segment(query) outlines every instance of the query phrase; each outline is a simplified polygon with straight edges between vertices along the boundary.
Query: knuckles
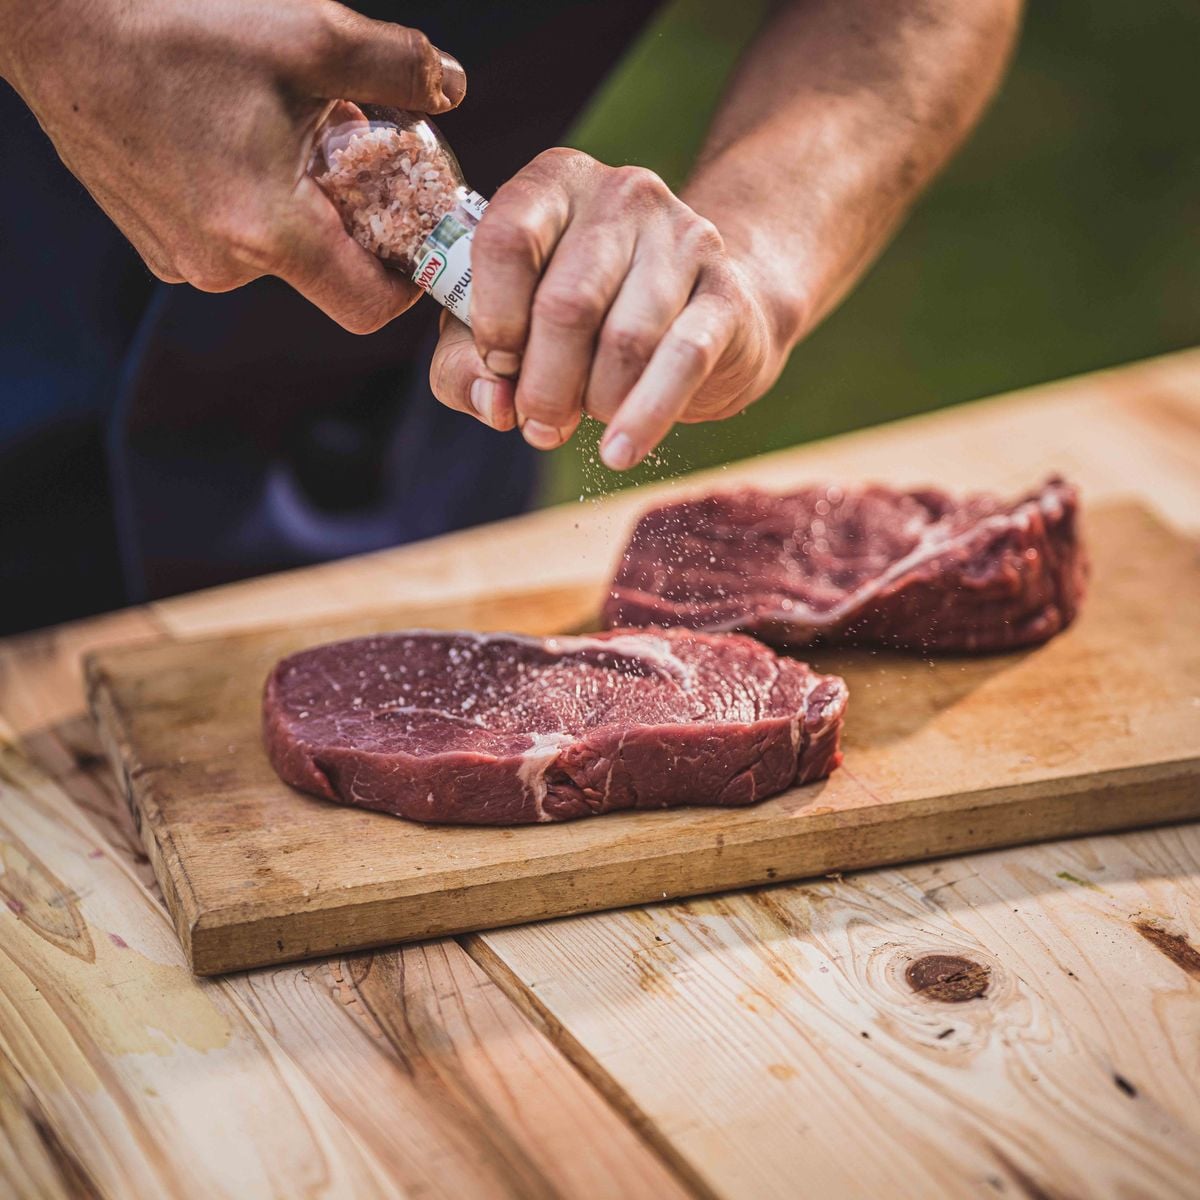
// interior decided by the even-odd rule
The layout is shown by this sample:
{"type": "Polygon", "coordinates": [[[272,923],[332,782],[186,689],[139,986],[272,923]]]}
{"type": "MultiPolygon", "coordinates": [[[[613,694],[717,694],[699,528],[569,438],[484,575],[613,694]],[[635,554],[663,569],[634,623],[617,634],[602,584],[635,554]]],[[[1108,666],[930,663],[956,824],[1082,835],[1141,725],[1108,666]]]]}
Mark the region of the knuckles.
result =
{"type": "Polygon", "coordinates": [[[231,261],[203,256],[193,258],[185,255],[178,260],[177,265],[184,280],[200,291],[212,293],[220,293],[233,290],[255,277],[243,268],[239,268],[231,261]]]}
{"type": "Polygon", "coordinates": [[[253,277],[273,273],[279,270],[286,260],[286,251],[279,234],[269,227],[252,225],[246,226],[234,226],[228,229],[222,241],[230,258],[243,269],[254,273],[253,277]]]}
{"type": "Polygon", "coordinates": [[[471,313],[472,329],[478,344],[491,350],[511,350],[519,353],[524,341],[524,325],[519,319],[514,317],[510,308],[506,308],[501,315],[494,316],[482,311],[473,297],[471,313]]]}
{"type": "Polygon", "coordinates": [[[656,173],[644,167],[628,165],[611,169],[608,178],[608,188],[618,202],[625,204],[659,204],[675,200],[673,193],[656,173]]]}
{"type": "Polygon", "coordinates": [[[614,327],[606,326],[600,336],[600,345],[602,350],[628,365],[642,367],[649,362],[657,345],[657,339],[653,331],[643,328],[620,326],[614,327]]]}
{"type": "Polygon", "coordinates": [[[181,250],[175,257],[177,269],[186,281],[198,289],[207,292],[223,292],[231,290],[263,275],[277,273],[285,259],[277,238],[272,232],[235,218],[224,220],[217,218],[208,222],[197,239],[198,245],[181,250]]]}
{"type": "Polygon", "coordinates": [[[418,30],[402,26],[397,32],[405,48],[404,60],[407,65],[411,91],[415,99],[421,97],[440,100],[441,94],[442,70],[439,58],[427,36],[418,30]]]}
{"type": "Polygon", "coordinates": [[[709,220],[694,213],[689,209],[681,234],[681,242],[686,253],[697,258],[704,259],[723,257],[725,253],[724,241],[716,226],[709,220]]]}
{"type": "Polygon", "coordinates": [[[632,211],[644,214],[657,211],[666,214],[672,225],[674,239],[679,251],[686,257],[701,260],[712,260],[725,254],[724,241],[714,224],[698,214],[674,194],[664,181],[653,171],[637,166],[609,168],[605,186],[608,201],[615,211],[632,211]]]}
{"type": "Polygon", "coordinates": [[[532,263],[539,258],[539,240],[537,227],[532,220],[518,213],[510,215],[489,210],[480,224],[473,239],[472,254],[480,260],[517,258],[532,263]]]}
{"type": "Polygon", "coordinates": [[[551,147],[541,152],[533,159],[525,170],[534,174],[588,173],[597,169],[602,165],[595,159],[586,153],[567,147],[551,147]]]}
{"type": "Polygon", "coordinates": [[[568,423],[578,408],[578,400],[574,400],[569,396],[555,394],[530,385],[528,382],[522,381],[517,402],[521,417],[560,427],[568,423]]]}
{"type": "MultiPolygon", "coordinates": [[[[351,10],[329,0],[322,0],[299,10],[294,17],[288,36],[273,44],[274,53],[284,56],[301,78],[327,74],[329,70],[351,76],[364,58],[376,58],[379,52],[380,26],[351,10]]],[[[410,93],[414,104],[440,98],[442,74],[440,59],[428,37],[419,30],[391,24],[389,31],[391,42],[385,46],[394,73],[410,93]]]]}
{"type": "Polygon", "coordinates": [[[177,271],[173,265],[156,255],[144,250],[140,252],[144,264],[153,276],[163,283],[175,285],[186,282],[185,278],[177,271]]]}
{"type": "Polygon", "coordinates": [[[716,365],[717,355],[717,340],[711,332],[695,330],[669,339],[667,344],[673,354],[683,362],[685,370],[690,374],[707,376],[716,365]]]}
{"type": "Polygon", "coordinates": [[[533,315],[535,321],[543,321],[557,328],[578,332],[588,332],[595,329],[601,322],[607,309],[609,299],[607,294],[581,280],[575,280],[570,287],[561,285],[551,288],[540,288],[534,298],[533,315]]]}

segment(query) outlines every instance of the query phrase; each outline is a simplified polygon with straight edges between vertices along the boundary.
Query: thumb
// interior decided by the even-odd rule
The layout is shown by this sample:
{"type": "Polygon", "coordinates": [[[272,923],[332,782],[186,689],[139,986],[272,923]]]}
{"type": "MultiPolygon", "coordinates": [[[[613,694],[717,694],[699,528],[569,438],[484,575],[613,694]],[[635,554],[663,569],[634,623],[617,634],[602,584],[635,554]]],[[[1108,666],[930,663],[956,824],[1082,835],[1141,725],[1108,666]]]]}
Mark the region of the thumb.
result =
{"type": "Polygon", "coordinates": [[[303,82],[322,98],[347,98],[358,102],[384,105],[437,115],[457,106],[466,94],[466,75],[459,61],[436,48],[421,31],[389,22],[369,19],[339,4],[330,4],[329,35],[304,72],[303,82]]]}
{"type": "Polygon", "coordinates": [[[449,408],[475,416],[489,426],[499,431],[511,430],[515,424],[514,385],[511,380],[504,379],[487,370],[479,356],[470,329],[463,323],[444,312],[440,340],[435,350],[430,369],[430,384],[435,397],[449,408]]]}

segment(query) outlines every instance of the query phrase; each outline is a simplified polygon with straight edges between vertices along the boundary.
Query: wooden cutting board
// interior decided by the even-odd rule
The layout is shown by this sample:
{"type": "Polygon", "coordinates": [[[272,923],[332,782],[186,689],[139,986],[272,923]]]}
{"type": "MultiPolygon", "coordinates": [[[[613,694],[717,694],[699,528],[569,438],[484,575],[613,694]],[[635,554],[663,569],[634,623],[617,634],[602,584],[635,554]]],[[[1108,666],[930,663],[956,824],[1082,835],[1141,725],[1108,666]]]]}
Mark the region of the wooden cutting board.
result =
{"type": "Polygon", "coordinates": [[[425,826],[309,798],[278,782],[259,743],[259,701],[264,678],[278,657],[310,644],[374,630],[413,626],[548,633],[583,628],[592,620],[600,597],[590,592],[557,591],[478,599],[474,603],[369,612],[335,623],[97,653],[86,662],[90,700],[104,743],[123,784],[193,970],[206,974],[357,948],[1006,844],[1200,817],[1200,553],[1137,507],[1110,507],[1093,512],[1087,526],[1094,567],[1091,596],[1077,625],[1047,646],[1003,656],[930,662],[898,654],[820,649],[808,655],[819,670],[843,673],[851,688],[843,767],[830,778],[750,808],[611,815],[563,825],[496,829],[425,826]]]}

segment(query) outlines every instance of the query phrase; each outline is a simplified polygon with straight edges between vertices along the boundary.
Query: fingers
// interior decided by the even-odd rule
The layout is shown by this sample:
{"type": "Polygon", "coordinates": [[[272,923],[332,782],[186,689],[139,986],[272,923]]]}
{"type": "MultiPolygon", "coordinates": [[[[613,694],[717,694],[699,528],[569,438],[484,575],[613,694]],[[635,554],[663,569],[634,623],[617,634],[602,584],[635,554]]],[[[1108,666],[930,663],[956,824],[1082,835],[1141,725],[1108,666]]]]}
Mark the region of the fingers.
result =
{"type": "Polygon", "coordinates": [[[540,450],[554,449],[569,439],[581,419],[585,391],[601,325],[630,270],[634,248],[634,229],[626,222],[604,222],[577,233],[569,230],[562,238],[538,287],[533,302],[532,320],[516,392],[516,415],[525,440],[540,450]]]}
{"type": "Polygon", "coordinates": [[[471,320],[477,346],[486,365],[499,376],[516,376],[521,369],[534,297],[541,275],[570,219],[570,202],[563,178],[564,156],[573,152],[548,151],[540,156],[496,192],[473,238],[471,320]]]}
{"type": "Polygon", "coordinates": [[[300,72],[302,79],[317,95],[329,98],[348,97],[358,102],[387,105],[433,114],[443,113],[459,105],[466,93],[466,75],[459,61],[433,46],[420,31],[389,22],[368,19],[339,4],[329,4],[317,43],[300,72]]]}
{"type": "Polygon", "coordinates": [[[264,263],[264,270],[279,276],[349,331],[362,334],[374,332],[412,305],[422,293],[399,273],[389,269],[347,236],[337,213],[315,183],[305,177],[295,190],[293,211],[278,262],[264,263]]]}
{"type": "Polygon", "coordinates": [[[600,444],[601,460],[612,470],[625,470],[637,464],[660,442],[720,361],[734,334],[732,311],[726,299],[714,291],[700,291],[674,322],[652,355],[649,364],[613,418],[600,444]]]}
{"type": "Polygon", "coordinates": [[[510,380],[497,377],[485,368],[478,354],[470,328],[447,313],[443,315],[441,336],[431,364],[430,384],[436,398],[448,407],[471,415],[498,431],[510,430],[515,426],[514,385],[510,380]]]}
{"type": "Polygon", "coordinates": [[[584,397],[584,411],[598,420],[608,424],[647,367],[656,348],[687,303],[695,285],[697,272],[693,263],[681,271],[679,262],[663,252],[662,244],[651,238],[639,242],[629,274],[610,310],[601,330],[584,397]]]}

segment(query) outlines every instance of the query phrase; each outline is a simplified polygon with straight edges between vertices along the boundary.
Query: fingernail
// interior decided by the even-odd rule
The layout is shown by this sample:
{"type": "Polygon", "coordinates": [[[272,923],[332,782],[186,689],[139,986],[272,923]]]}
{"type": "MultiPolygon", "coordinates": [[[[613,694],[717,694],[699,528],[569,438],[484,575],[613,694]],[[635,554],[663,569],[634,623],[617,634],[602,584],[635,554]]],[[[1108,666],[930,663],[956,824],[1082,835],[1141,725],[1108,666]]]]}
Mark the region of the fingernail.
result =
{"type": "Polygon", "coordinates": [[[625,433],[617,433],[605,441],[601,447],[601,458],[605,465],[611,469],[620,471],[628,469],[634,465],[637,457],[635,448],[631,439],[625,433]]]}
{"type": "Polygon", "coordinates": [[[494,427],[495,423],[493,415],[496,397],[496,384],[492,381],[477,377],[470,386],[469,399],[471,406],[479,417],[489,425],[494,427]]]}
{"type": "Polygon", "coordinates": [[[486,355],[484,361],[489,370],[498,375],[506,377],[512,377],[518,374],[521,363],[520,356],[512,352],[493,350],[486,355]]]}
{"type": "Polygon", "coordinates": [[[563,441],[560,430],[556,427],[536,420],[526,419],[521,427],[522,436],[529,444],[539,449],[548,450],[557,448],[563,441]]]}
{"type": "Polygon", "coordinates": [[[466,94],[467,84],[465,72],[458,60],[443,51],[439,51],[442,72],[441,89],[447,101],[452,105],[460,104],[466,94]]]}

